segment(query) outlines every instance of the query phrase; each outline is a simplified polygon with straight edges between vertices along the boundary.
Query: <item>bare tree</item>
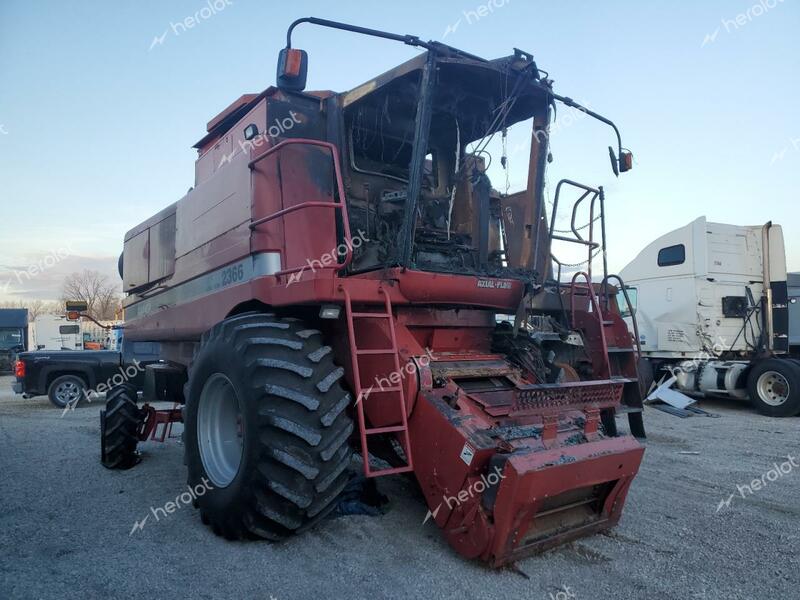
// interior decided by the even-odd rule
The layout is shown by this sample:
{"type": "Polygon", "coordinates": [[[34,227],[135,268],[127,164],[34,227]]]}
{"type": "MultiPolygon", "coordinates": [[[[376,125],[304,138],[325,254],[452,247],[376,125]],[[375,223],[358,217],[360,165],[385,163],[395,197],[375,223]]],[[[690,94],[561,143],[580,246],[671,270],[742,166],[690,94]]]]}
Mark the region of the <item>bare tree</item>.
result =
{"type": "Polygon", "coordinates": [[[28,310],[28,319],[30,323],[35,320],[37,316],[45,314],[64,314],[64,307],[62,303],[54,301],[46,301],[35,299],[33,300],[27,300],[5,301],[0,302],[0,308],[23,308],[28,310]]]}
{"type": "Polygon", "coordinates": [[[55,301],[32,300],[28,302],[24,303],[24,307],[28,309],[29,321],[34,321],[38,315],[53,314],[64,314],[64,307],[62,303],[55,301]]]}
{"type": "Polygon", "coordinates": [[[117,286],[110,282],[108,277],[98,271],[86,269],[80,273],[73,273],[65,278],[62,289],[62,298],[65,302],[68,300],[85,301],[88,307],[87,314],[98,320],[113,320],[120,307],[120,291],[117,286]]]}

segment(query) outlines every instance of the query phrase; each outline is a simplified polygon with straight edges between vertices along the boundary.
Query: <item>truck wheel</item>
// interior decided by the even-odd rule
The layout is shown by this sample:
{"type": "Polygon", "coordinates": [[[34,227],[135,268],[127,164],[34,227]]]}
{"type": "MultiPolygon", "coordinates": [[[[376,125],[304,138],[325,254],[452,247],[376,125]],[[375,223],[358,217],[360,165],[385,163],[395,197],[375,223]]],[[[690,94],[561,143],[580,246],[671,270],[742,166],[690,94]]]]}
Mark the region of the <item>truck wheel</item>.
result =
{"type": "Polygon", "coordinates": [[[100,411],[101,459],[103,466],[110,469],[127,469],[138,463],[139,457],[136,451],[138,440],[138,431],[144,418],[136,403],[136,391],[130,385],[119,385],[111,389],[107,395],[106,408],[100,411]]]}
{"type": "Polygon", "coordinates": [[[72,375],[63,375],[53,380],[48,389],[48,397],[52,404],[59,408],[64,408],[69,406],[74,408],[81,400],[84,395],[87,388],[86,383],[80,377],[72,375]]]}
{"type": "Polygon", "coordinates": [[[189,370],[186,394],[184,441],[189,484],[196,494],[203,522],[210,525],[214,532],[229,539],[259,537],[276,541],[315,524],[336,506],[336,500],[348,482],[348,469],[352,452],[348,442],[355,425],[346,410],[352,399],[339,382],[345,371],[334,364],[330,346],[324,345],[321,333],[304,325],[300,320],[250,313],[225,319],[205,334],[189,370]]]}
{"type": "Polygon", "coordinates": [[[795,415],[800,412],[800,365],[790,360],[775,358],[770,358],[757,363],[750,371],[748,378],[748,394],[751,402],[760,413],[775,417],[786,417],[795,415]]]}

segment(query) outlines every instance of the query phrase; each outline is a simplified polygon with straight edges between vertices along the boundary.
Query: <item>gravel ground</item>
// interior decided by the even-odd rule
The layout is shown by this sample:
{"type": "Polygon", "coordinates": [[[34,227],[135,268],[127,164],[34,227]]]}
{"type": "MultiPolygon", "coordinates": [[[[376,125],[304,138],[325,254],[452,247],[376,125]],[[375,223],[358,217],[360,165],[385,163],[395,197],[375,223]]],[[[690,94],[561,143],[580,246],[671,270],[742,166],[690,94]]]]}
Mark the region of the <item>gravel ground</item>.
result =
{"type": "Polygon", "coordinates": [[[679,419],[649,408],[645,414],[649,435],[643,466],[631,489],[622,522],[616,529],[518,562],[518,570],[493,571],[453,553],[432,523],[421,525],[427,509],[411,480],[387,478],[380,489],[391,498],[389,511],[382,517],[348,516],[330,520],[310,532],[277,546],[264,542],[227,542],[213,535],[187,505],[131,533],[134,522],[184,492],[185,471],[179,441],[143,445],[144,461],[126,472],[109,472],[99,465],[99,403],[87,404],[63,416],[44,397],[26,400],[10,392],[11,377],[1,377],[0,390],[0,598],[254,598],[272,600],[327,598],[420,598],[572,600],[618,598],[700,599],[799,598],[800,468],[776,477],[775,467],[791,456],[800,464],[800,419],[771,419],[757,415],[746,406],[707,401],[700,405],[722,417],[679,419]],[[765,488],[739,493],[736,488],[764,476],[765,488]]]}

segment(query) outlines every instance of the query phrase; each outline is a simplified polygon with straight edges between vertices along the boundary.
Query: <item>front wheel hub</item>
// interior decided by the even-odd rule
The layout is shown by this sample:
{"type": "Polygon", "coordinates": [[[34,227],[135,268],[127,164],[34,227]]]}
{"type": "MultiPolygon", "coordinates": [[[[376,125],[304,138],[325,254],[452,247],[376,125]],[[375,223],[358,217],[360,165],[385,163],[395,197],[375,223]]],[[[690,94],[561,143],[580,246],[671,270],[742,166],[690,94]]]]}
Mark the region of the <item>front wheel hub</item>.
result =
{"type": "Polygon", "coordinates": [[[209,378],[203,388],[199,399],[197,419],[197,436],[201,460],[205,471],[212,483],[219,488],[227,487],[235,479],[242,461],[244,434],[242,427],[242,415],[241,404],[233,384],[224,374],[216,373],[209,378]]]}

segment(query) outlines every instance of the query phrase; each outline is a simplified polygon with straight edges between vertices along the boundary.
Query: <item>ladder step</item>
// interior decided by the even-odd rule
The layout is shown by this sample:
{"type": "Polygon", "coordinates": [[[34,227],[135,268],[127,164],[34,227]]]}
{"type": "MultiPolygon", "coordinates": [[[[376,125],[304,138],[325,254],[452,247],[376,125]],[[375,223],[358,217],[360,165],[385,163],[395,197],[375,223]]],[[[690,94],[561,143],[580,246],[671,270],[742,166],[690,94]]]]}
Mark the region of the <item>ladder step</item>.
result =
{"type": "Polygon", "coordinates": [[[643,413],[643,408],[636,407],[620,406],[615,412],[618,414],[643,413]]]}
{"type": "Polygon", "coordinates": [[[631,383],[636,382],[639,380],[635,378],[631,378],[623,376],[611,376],[611,380],[615,382],[627,383],[631,383]]]}
{"type": "Polygon", "coordinates": [[[367,366],[363,362],[370,363],[364,356],[375,355],[392,356],[397,369],[398,367],[398,347],[395,328],[395,321],[389,292],[381,286],[378,291],[384,295],[384,306],[382,312],[354,312],[351,298],[346,287],[339,286],[344,296],[353,375],[355,380],[359,399],[372,394],[387,393],[394,394],[391,398],[385,399],[381,402],[396,402],[401,415],[401,425],[368,428],[363,404],[358,404],[358,424],[360,432],[362,460],[366,477],[375,477],[413,471],[413,462],[410,435],[407,421],[405,392],[402,384],[384,388],[378,382],[367,389],[361,389],[361,367],[367,366]],[[369,436],[378,434],[397,434],[407,458],[406,465],[399,467],[372,469],[369,463],[369,436]],[[360,319],[382,319],[387,320],[390,348],[359,348],[355,330],[355,322],[360,319]]]}
{"type": "Polygon", "coordinates": [[[392,426],[373,428],[366,428],[364,432],[368,435],[405,431],[407,429],[401,425],[392,426]]]}
{"type": "Polygon", "coordinates": [[[376,470],[369,470],[366,474],[367,477],[374,477],[402,473],[409,472],[413,471],[413,467],[409,465],[405,465],[407,466],[398,467],[376,470]]]}
{"type": "Polygon", "coordinates": [[[605,326],[610,326],[615,324],[616,323],[612,320],[603,320],[602,323],[605,326]]]}
{"type": "Polygon", "coordinates": [[[607,349],[609,353],[617,353],[634,352],[634,348],[620,347],[608,347],[607,349]]]}

